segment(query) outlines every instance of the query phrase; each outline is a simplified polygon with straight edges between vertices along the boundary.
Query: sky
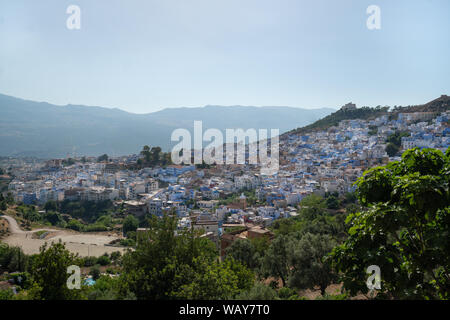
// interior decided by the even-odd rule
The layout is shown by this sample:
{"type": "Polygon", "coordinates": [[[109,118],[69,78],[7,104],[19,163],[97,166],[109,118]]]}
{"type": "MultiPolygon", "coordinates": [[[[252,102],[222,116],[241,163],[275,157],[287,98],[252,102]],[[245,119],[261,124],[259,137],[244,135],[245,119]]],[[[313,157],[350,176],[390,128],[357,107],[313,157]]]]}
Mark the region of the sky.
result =
{"type": "Polygon", "coordinates": [[[361,106],[422,104],[450,92],[450,1],[444,0],[226,0],[0,0],[0,93],[31,100],[48,102],[59,105],[78,104],[120,108],[133,113],[149,113],[169,107],[197,107],[213,105],[289,106],[307,108],[331,107],[337,108],[351,101],[361,106]],[[65,12],[70,5],[78,5],[81,11],[81,29],[69,30],[65,24],[70,15],[65,12]],[[380,29],[368,30],[366,23],[370,15],[365,11],[370,4],[380,7],[380,29]]]}

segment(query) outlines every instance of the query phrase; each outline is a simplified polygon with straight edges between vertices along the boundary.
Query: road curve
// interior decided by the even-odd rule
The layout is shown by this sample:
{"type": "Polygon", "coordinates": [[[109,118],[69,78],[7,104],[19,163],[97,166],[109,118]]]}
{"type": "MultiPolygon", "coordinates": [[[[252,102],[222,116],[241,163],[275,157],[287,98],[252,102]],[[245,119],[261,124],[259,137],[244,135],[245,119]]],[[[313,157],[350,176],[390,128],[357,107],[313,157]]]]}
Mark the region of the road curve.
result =
{"type": "Polygon", "coordinates": [[[12,234],[21,234],[26,233],[26,232],[20,229],[16,220],[12,217],[6,215],[2,215],[0,218],[6,219],[9,225],[9,229],[12,234]]]}
{"type": "Polygon", "coordinates": [[[108,246],[107,244],[113,240],[118,239],[118,236],[87,234],[79,233],[71,231],[47,228],[43,229],[37,229],[30,231],[21,230],[17,222],[13,217],[2,215],[0,218],[4,218],[9,224],[10,235],[2,239],[1,241],[12,246],[19,246],[27,254],[35,254],[40,252],[40,247],[47,242],[49,243],[56,242],[60,240],[65,243],[66,247],[68,250],[81,256],[100,256],[106,253],[111,253],[116,251],[125,252],[126,248],[120,247],[108,246]],[[42,230],[54,233],[45,239],[37,239],[32,237],[32,234],[42,230]]]}
{"type": "Polygon", "coordinates": [[[59,230],[49,228],[41,229],[37,229],[30,231],[25,231],[21,230],[15,218],[5,215],[1,215],[0,218],[4,218],[8,222],[9,226],[9,231],[10,229],[11,234],[26,234],[33,233],[44,230],[47,231],[57,231],[59,230]]]}

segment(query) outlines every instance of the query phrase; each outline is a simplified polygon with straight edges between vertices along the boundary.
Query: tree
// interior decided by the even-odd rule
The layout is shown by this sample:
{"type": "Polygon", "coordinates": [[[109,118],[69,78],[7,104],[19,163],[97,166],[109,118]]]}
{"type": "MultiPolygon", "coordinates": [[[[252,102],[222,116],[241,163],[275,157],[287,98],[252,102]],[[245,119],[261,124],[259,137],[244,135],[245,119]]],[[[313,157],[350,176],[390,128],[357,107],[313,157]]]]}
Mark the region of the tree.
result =
{"type": "Polygon", "coordinates": [[[282,279],[283,286],[286,286],[290,268],[288,258],[289,254],[288,254],[290,237],[283,235],[279,235],[273,240],[268,249],[264,257],[262,266],[263,270],[263,274],[267,276],[271,276],[282,279]]]}
{"type": "Polygon", "coordinates": [[[111,264],[111,259],[107,256],[109,255],[105,254],[101,256],[97,259],[97,263],[101,265],[101,266],[105,266],[111,264]]]}
{"type": "Polygon", "coordinates": [[[115,263],[119,262],[119,261],[121,257],[121,252],[119,251],[115,251],[110,254],[110,256],[111,260],[115,263]]]}
{"type": "Polygon", "coordinates": [[[241,300],[275,300],[277,299],[277,295],[276,291],[269,286],[265,285],[261,283],[257,283],[249,290],[245,291],[238,295],[236,299],[241,300]]]}
{"type": "Polygon", "coordinates": [[[325,256],[330,253],[333,248],[336,244],[334,240],[328,235],[315,235],[307,233],[299,240],[290,242],[290,250],[291,254],[289,256],[290,264],[292,267],[291,275],[289,278],[289,286],[304,289],[313,289],[317,284],[320,288],[322,296],[325,294],[325,289],[337,279],[336,275],[332,272],[330,264],[324,261],[325,256]]]}
{"type": "Polygon", "coordinates": [[[50,211],[50,212],[45,213],[43,217],[46,221],[50,222],[52,225],[56,225],[58,222],[62,221],[61,215],[59,213],[50,211]]]}
{"type": "Polygon", "coordinates": [[[108,155],[106,154],[104,154],[102,155],[97,158],[97,162],[103,162],[108,161],[108,155]]]}
{"type": "Polygon", "coordinates": [[[308,220],[312,220],[317,217],[317,216],[322,215],[326,212],[326,201],[320,196],[313,194],[312,195],[305,197],[300,203],[300,217],[305,219],[308,220]]]}
{"type": "Polygon", "coordinates": [[[29,256],[24,254],[21,248],[17,247],[11,247],[8,245],[0,242],[0,271],[2,270],[10,272],[14,272],[18,271],[22,272],[27,270],[29,265],[29,256]]]}
{"type": "Polygon", "coordinates": [[[93,280],[95,281],[99,279],[101,274],[100,268],[99,265],[95,265],[91,268],[90,272],[90,276],[91,275],[93,280]]]}
{"type": "Polygon", "coordinates": [[[126,235],[130,232],[135,231],[136,231],[139,225],[139,222],[137,218],[136,219],[133,215],[129,215],[124,219],[123,224],[123,234],[126,235]]]}
{"type": "MultiPolygon", "coordinates": [[[[107,276],[99,276],[96,280],[94,285],[87,288],[87,295],[89,300],[115,300],[119,299],[118,291],[119,285],[119,278],[114,278],[107,276]]],[[[126,299],[132,298],[131,296],[127,296],[126,299]]]]}
{"type": "Polygon", "coordinates": [[[253,273],[238,262],[230,258],[221,263],[216,260],[211,264],[204,259],[195,259],[197,266],[194,278],[188,284],[182,285],[180,291],[174,294],[180,298],[187,299],[203,300],[214,299],[228,299],[233,298],[240,293],[251,288],[254,281],[254,277],[253,273]]]}
{"type": "Polygon", "coordinates": [[[391,157],[395,156],[399,152],[400,148],[394,144],[392,143],[388,143],[385,150],[387,153],[389,157],[391,157]]]}
{"type": "Polygon", "coordinates": [[[202,261],[207,265],[213,264],[217,257],[217,250],[214,244],[208,239],[198,237],[194,231],[177,231],[177,218],[166,214],[161,218],[152,215],[149,222],[149,229],[146,235],[146,239],[141,239],[135,251],[125,253],[122,258],[123,273],[121,274],[120,289],[121,296],[126,296],[131,292],[139,299],[168,299],[179,298],[182,286],[190,284],[196,277],[199,267],[204,265],[202,261]]]}
{"type": "Polygon", "coordinates": [[[234,241],[230,247],[228,247],[226,253],[227,257],[231,257],[237,261],[238,261],[247,267],[252,269],[259,266],[259,262],[256,257],[256,248],[250,240],[246,239],[239,239],[234,241]]]}
{"type": "Polygon", "coordinates": [[[327,208],[330,209],[338,209],[339,207],[339,201],[337,197],[333,195],[330,195],[326,200],[327,208]]]}
{"type": "Polygon", "coordinates": [[[55,213],[58,209],[58,205],[56,201],[50,200],[45,203],[44,208],[47,211],[55,211],[55,213]]]}
{"type": "Polygon", "coordinates": [[[385,166],[367,170],[357,183],[357,195],[359,200],[367,209],[350,215],[347,219],[349,226],[349,236],[343,244],[335,248],[331,256],[336,270],[340,272],[345,289],[355,295],[359,290],[365,294],[368,290],[365,282],[367,278],[366,268],[373,264],[381,268],[381,289],[377,297],[444,299],[449,299],[450,278],[448,271],[450,267],[450,243],[447,238],[450,233],[450,198],[449,193],[450,171],[450,147],[444,156],[440,150],[414,148],[403,153],[401,161],[392,162],[385,166]]]}
{"type": "Polygon", "coordinates": [[[32,286],[30,290],[30,295],[33,299],[44,300],[69,300],[83,298],[78,290],[72,290],[68,289],[67,284],[68,277],[71,276],[67,272],[67,268],[72,265],[81,265],[80,259],[75,255],[71,253],[66,249],[64,244],[61,241],[57,243],[52,243],[49,248],[46,242],[40,249],[40,253],[34,257],[31,268],[32,286]]]}

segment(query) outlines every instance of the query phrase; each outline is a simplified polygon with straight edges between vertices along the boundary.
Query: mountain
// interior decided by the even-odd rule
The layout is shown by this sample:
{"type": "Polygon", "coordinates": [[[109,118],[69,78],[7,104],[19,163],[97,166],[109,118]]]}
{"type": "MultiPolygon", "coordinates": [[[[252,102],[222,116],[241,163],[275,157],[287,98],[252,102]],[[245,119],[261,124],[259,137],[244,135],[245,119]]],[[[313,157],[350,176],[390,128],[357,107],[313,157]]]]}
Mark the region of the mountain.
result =
{"type": "Polygon", "coordinates": [[[87,155],[99,155],[105,153],[114,156],[138,153],[144,145],[159,146],[168,151],[175,144],[170,141],[172,131],[178,128],[187,128],[192,134],[194,120],[203,120],[203,129],[216,128],[223,131],[228,128],[280,129],[280,134],[293,128],[307,125],[331,113],[334,109],[327,108],[315,109],[305,109],[289,107],[210,106],[198,108],[172,108],[146,114],[135,114],[116,109],[75,105],[58,106],[47,103],[24,100],[0,94],[0,156],[32,156],[45,158],[87,155]]]}

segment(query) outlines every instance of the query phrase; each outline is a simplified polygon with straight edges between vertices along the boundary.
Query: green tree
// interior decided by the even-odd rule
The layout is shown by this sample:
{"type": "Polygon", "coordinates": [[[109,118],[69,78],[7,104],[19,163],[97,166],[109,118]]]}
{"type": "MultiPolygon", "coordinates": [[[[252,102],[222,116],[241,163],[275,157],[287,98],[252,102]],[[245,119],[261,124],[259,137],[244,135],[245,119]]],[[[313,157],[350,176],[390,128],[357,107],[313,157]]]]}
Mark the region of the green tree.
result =
{"type": "Polygon", "coordinates": [[[348,239],[341,245],[335,248],[331,256],[337,271],[341,273],[344,288],[352,294],[369,291],[365,283],[367,277],[366,268],[373,264],[381,268],[381,290],[377,296],[381,297],[408,298],[449,299],[450,278],[448,271],[450,267],[450,205],[449,189],[450,169],[450,147],[444,156],[440,150],[414,148],[403,153],[401,161],[392,162],[385,166],[367,170],[357,183],[357,193],[359,200],[368,209],[349,215],[347,221],[350,227],[348,239]]]}
{"type": "Polygon", "coordinates": [[[99,276],[97,279],[95,284],[87,289],[87,296],[89,300],[116,300],[120,298],[118,293],[119,283],[120,280],[118,278],[114,278],[107,276],[99,276]]]}
{"type": "Polygon", "coordinates": [[[0,289],[0,301],[5,300],[13,300],[14,298],[14,294],[12,290],[8,288],[9,289],[3,289],[5,290],[0,289]]]}
{"type": "Polygon", "coordinates": [[[307,233],[299,240],[290,242],[291,248],[289,258],[291,267],[292,265],[291,275],[289,278],[289,286],[301,289],[312,289],[316,286],[319,286],[322,295],[325,295],[325,289],[337,279],[336,275],[332,271],[330,264],[323,259],[329,254],[336,244],[334,240],[328,235],[315,235],[307,233]]]}
{"type": "Polygon", "coordinates": [[[385,150],[387,152],[388,156],[392,157],[397,155],[400,149],[399,147],[392,143],[388,143],[385,150]]]}
{"type": "Polygon", "coordinates": [[[237,300],[275,300],[279,297],[277,297],[277,292],[269,286],[265,285],[261,283],[256,283],[252,288],[248,290],[243,292],[236,297],[237,300]]]}
{"type": "Polygon", "coordinates": [[[289,245],[290,237],[283,235],[279,235],[272,241],[264,257],[263,262],[262,268],[264,276],[270,276],[281,279],[284,287],[286,286],[289,273],[290,269],[289,260],[289,245]]]}
{"type": "Polygon", "coordinates": [[[108,254],[106,254],[101,256],[97,259],[97,263],[101,265],[101,266],[105,266],[111,264],[111,259],[106,255],[108,254]]]}
{"type": "Polygon", "coordinates": [[[205,261],[205,265],[212,264],[217,257],[217,250],[213,242],[205,238],[200,238],[192,231],[183,231],[176,234],[177,226],[177,217],[165,215],[161,218],[152,215],[149,222],[149,230],[145,239],[141,239],[135,251],[125,253],[122,258],[123,273],[121,275],[122,279],[120,289],[121,296],[126,296],[131,292],[139,299],[171,299],[177,297],[183,285],[189,285],[196,277],[197,268],[203,265],[201,261],[205,261]]]}
{"type": "Polygon", "coordinates": [[[29,265],[29,256],[24,254],[21,248],[17,247],[12,247],[4,243],[0,243],[0,270],[11,272],[19,271],[22,272],[27,270],[29,265]]]}
{"type": "Polygon", "coordinates": [[[250,289],[254,281],[254,277],[253,273],[238,262],[233,259],[227,259],[222,263],[216,260],[211,263],[203,259],[194,259],[197,266],[193,280],[182,286],[180,291],[174,295],[184,299],[208,300],[211,299],[230,299],[242,292],[250,289]]]}
{"type": "Polygon", "coordinates": [[[137,229],[139,224],[139,220],[132,215],[129,215],[124,219],[123,224],[123,231],[124,235],[126,235],[130,232],[138,230],[137,229]]]}
{"type": "Polygon", "coordinates": [[[316,195],[312,194],[312,195],[306,197],[299,203],[300,207],[299,214],[301,218],[308,220],[312,220],[317,217],[317,216],[322,215],[326,212],[326,207],[327,207],[325,199],[318,195],[316,195]]]}
{"type": "Polygon", "coordinates": [[[66,300],[81,299],[82,297],[79,290],[70,290],[67,286],[67,282],[69,275],[67,272],[67,268],[72,265],[81,265],[81,261],[77,257],[66,249],[64,244],[61,241],[57,243],[53,243],[48,247],[46,242],[40,249],[40,253],[34,257],[31,268],[32,286],[30,290],[30,295],[33,299],[42,300],[66,300]]]}
{"type": "Polygon", "coordinates": [[[244,265],[249,268],[253,269],[259,266],[259,262],[256,255],[256,248],[250,240],[246,239],[239,239],[234,241],[231,246],[227,248],[227,257],[231,257],[244,265]]]}
{"type": "Polygon", "coordinates": [[[101,273],[99,265],[94,265],[91,269],[89,274],[93,277],[91,278],[96,281],[97,280],[100,278],[101,273]]]}
{"type": "Polygon", "coordinates": [[[108,155],[106,154],[104,154],[102,155],[97,158],[97,162],[101,162],[108,161],[108,155]]]}
{"type": "Polygon", "coordinates": [[[339,201],[337,197],[333,195],[330,195],[326,200],[327,208],[330,209],[339,209],[339,201]]]}

